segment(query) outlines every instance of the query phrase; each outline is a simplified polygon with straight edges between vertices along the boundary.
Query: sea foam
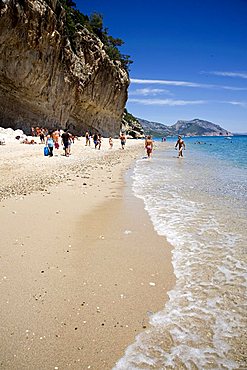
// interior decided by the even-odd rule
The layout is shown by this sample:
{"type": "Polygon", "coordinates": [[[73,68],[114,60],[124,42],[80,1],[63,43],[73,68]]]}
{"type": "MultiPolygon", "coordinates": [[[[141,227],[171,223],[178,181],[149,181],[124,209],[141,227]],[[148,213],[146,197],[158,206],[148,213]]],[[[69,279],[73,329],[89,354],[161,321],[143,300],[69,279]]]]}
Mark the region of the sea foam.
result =
{"type": "Polygon", "coordinates": [[[167,369],[171,368],[202,369],[208,368],[229,369],[244,368],[245,364],[243,357],[236,355],[236,350],[244,341],[247,269],[243,254],[247,239],[247,222],[243,204],[238,203],[238,199],[232,199],[234,192],[230,185],[228,191],[223,180],[224,193],[220,193],[217,184],[223,173],[221,160],[217,159],[209,164],[204,155],[186,161],[182,163],[172,157],[172,151],[162,149],[155,152],[155,158],[147,164],[145,160],[138,161],[133,175],[133,190],[136,196],[141,198],[158,234],[166,237],[173,247],[172,261],[176,278],[176,284],[173,290],[168,293],[169,300],[162,311],[151,316],[150,320],[151,328],[137,337],[135,342],[127,348],[125,355],[116,365],[115,369],[167,369]],[[204,182],[205,170],[207,175],[204,182]]]}

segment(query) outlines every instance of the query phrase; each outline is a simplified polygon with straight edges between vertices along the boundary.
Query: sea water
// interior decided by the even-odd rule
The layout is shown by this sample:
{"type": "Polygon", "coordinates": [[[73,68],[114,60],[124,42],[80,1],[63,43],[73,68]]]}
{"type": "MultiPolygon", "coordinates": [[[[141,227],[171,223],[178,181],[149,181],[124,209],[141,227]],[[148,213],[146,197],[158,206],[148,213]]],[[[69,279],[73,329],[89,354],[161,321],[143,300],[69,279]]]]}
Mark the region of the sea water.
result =
{"type": "Polygon", "coordinates": [[[178,159],[174,146],[174,139],[158,144],[151,160],[144,158],[138,160],[133,175],[133,190],[136,196],[143,199],[146,209],[158,234],[165,236],[173,247],[172,261],[177,283],[169,293],[169,299],[163,310],[150,317],[151,328],[137,336],[134,343],[127,348],[124,357],[116,364],[115,369],[247,369],[246,354],[246,291],[247,269],[246,258],[247,236],[247,136],[229,138],[219,137],[185,138],[186,148],[183,159],[178,159]]]}

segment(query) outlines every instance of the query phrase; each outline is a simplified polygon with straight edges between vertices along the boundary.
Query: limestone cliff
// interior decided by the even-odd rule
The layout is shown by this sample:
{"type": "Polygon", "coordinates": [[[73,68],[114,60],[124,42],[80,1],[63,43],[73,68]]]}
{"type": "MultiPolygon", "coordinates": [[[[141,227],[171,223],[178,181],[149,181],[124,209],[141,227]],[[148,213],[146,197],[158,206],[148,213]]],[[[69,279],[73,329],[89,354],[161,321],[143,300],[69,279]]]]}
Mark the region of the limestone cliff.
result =
{"type": "Polygon", "coordinates": [[[125,108],[122,120],[122,124],[121,131],[125,133],[128,136],[134,138],[143,138],[145,137],[143,128],[138,119],[128,112],[125,108]]]}
{"type": "Polygon", "coordinates": [[[1,0],[0,39],[0,126],[4,127],[21,128],[27,132],[33,126],[73,128],[75,132],[81,134],[86,130],[92,131],[97,130],[104,135],[113,135],[119,132],[123,112],[127,98],[127,91],[129,83],[128,73],[115,62],[111,61],[104,51],[103,45],[100,40],[85,28],[81,27],[75,35],[72,47],[65,30],[65,11],[58,0],[1,0]]]}

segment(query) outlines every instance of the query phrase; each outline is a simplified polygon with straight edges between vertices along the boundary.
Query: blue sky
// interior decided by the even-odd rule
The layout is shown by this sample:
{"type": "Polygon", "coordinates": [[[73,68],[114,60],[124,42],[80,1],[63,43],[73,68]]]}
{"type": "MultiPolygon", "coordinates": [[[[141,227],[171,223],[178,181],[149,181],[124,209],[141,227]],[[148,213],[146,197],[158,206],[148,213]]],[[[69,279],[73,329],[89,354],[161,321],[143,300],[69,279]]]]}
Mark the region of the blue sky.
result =
{"type": "Polygon", "coordinates": [[[120,49],[123,54],[128,54],[134,62],[131,66],[130,74],[131,82],[127,107],[130,113],[137,117],[170,125],[181,119],[187,120],[196,118],[200,118],[216,123],[233,132],[247,132],[247,0],[158,0],[126,0],[122,2],[115,0],[76,0],[77,6],[83,13],[88,14],[95,12],[102,13],[104,20],[104,24],[109,30],[110,35],[121,38],[125,43],[120,49]]]}

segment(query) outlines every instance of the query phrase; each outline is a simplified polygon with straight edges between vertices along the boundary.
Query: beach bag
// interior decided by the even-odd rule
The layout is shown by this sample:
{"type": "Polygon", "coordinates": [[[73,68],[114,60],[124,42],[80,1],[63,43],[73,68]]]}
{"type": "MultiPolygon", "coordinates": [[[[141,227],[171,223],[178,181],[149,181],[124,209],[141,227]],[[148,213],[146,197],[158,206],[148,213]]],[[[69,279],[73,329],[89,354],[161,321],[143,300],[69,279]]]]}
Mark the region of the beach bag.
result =
{"type": "Polygon", "coordinates": [[[44,148],[44,156],[48,156],[49,154],[49,150],[47,146],[45,147],[44,148]]]}

